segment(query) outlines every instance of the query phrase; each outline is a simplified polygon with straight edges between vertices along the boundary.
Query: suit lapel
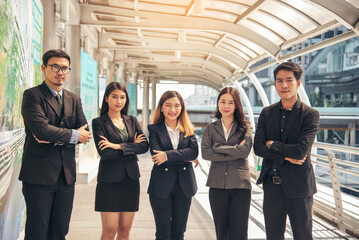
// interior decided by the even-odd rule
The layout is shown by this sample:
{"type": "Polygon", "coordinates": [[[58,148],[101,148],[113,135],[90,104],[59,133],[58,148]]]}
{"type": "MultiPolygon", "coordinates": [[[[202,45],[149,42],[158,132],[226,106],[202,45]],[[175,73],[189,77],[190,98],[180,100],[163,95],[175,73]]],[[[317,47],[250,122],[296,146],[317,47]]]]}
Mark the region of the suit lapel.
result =
{"type": "Polygon", "coordinates": [[[276,138],[272,140],[280,140],[280,105],[281,107],[280,102],[276,104],[273,110],[273,120],[272,124],[273,132],[275,137],[276,138]]]}
{"type": "Polygon", "coordinates": [[[43,92],[45,99],[49,104],[56,114],[59,119],[61,119],[61,110],[58,104],[56,99],[49,88],[48,87],[44,81],[43,84],[41,86],[41,91],[43,92]]]}
{"type": "Polygon", "coordinates": [[[180,149],[184,149],[187,145],[187,142],[184,141],[184,137],[185,133],[181,132],[180,131],[179,140],[178,147],[176,148],[180,149]]]}
{"type": "Polygon", "coordinates": [[[166,150],[173,150],[173,148],[172,143],[170,138],[166,127],[165,122],[161,122],[161,124],[159,126],[161,132],[160,133],[160,140],[162,144],[166,150]]]}
{"type": "Polygon", "coordinates": [[[230,130],[230,132],[228,136],[228,141],[231,137],[232,136],[236,133],[237,126],[238,126],[236,121],[233,121],[233,124],[230,130]]]}
{"type": "Polygon", "coordinates": [[[107,128],[111,135],[117,140],[121,142],[123,142],[123,141],[120,135],[118,130],[110,118],[107,113],[102,116],[102,120],[104,121],[104,125],[108,127],[107,128]]]}
{"type": "Polygon", "coordinates": [[[223,137],[225,140],[224,131],[221,120],[216,120],[218,121],[214,122],[214,129],[217,131],[219,135],[223,137]]]}
{"type": "Polygon", "coordinates": [[[63,90],[63,110],[64,114],[62,115],[62,119],[66,117],[67,116],[71,116],[73,112],[74,111],[72,107],[73,105],[73,100],[68,92],[64,89],[63,90]]]}
{"type": "Polygon", "coordinates": [[[134,134],[135,129],[132,128],[132,121],[131,121],[129,116],[124,115],[123,118],[124,119],[124,123],[126,127],[128,134],[128,140],[132,142],[134,140],[134,136],[135,132],[134,134]]]}
{"type": "Polygon", "coordinates": [[[292,112],[290,114],[289,119],[287,121],[286,126],[284,132],[283,138],[283,142],[285,142],[287,138],[289,133],[290,133],[290,130],[295,122],[298,114],[300,110],[301,103],[302,102],[298,99],[294,106],[293,105],[292,112]]]}

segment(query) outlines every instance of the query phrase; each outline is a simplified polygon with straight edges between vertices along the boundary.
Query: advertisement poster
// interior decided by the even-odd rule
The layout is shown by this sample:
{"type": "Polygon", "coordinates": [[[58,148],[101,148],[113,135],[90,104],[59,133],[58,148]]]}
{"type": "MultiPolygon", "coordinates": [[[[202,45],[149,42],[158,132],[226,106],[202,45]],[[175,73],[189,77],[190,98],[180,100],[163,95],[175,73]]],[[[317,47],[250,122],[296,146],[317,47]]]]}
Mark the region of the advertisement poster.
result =
{"type": "Polygon", "coordinates": [[[21,113],[22,92],[26,89],[42,82],[42,76],[40,67],[42,43],[42,6],[40,0],[16,0],[8,1],[0,0],[0,108],[0,240],[18,239],[19,234],[24,227],[25,215],[25,205],[21,190],[22,184],[18,179],[19,171],[21,164],[22,151],[24,140],[24,128],[21,113]]]}

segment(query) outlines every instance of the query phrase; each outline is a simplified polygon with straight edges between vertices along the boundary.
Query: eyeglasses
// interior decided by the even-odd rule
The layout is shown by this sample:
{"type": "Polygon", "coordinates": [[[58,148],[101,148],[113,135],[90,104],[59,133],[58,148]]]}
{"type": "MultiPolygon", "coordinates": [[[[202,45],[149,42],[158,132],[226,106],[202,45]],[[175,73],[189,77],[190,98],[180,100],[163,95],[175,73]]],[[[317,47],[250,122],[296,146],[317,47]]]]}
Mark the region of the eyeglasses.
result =
{"type": "Polygon", "coordinates": [[[63,74],[68,74],[71,70],[72,69],[66,66],[60,67],[59,65],[55,64],[52,65],[47,65],[45,66],[50,66],[52,71],[52,72],[57,73],[61,70],[63,74]]]}

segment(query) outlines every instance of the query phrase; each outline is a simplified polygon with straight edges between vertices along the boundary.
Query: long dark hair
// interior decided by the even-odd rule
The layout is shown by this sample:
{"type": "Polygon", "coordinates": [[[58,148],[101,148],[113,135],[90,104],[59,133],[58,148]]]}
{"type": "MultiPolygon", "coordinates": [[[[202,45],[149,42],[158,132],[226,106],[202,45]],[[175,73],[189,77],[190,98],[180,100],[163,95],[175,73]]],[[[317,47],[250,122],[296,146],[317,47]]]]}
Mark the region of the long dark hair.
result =
{"type": "Polygon", "coordinates": [[[156,109],[154,113],[153,122],[153,124],[165,121],[165,118],[161,109],[165,101],[171,98],[176,97],[179,99],[181,106],[181,112],[178,118],[178,127],[180,131],[185,133],[185,137],[190,136],[194,134],[194,127],[192,123],[190,122],[184,103],[183,99],[180,94],[176,91],[166,91],[161,97],[159,101],[156,109]]]}
{"type": "Polygon", "coordinates": [[[247,129],[248,122],[247,122],[243,109],[241,101],[239,95],[238,91],[235,88],[231,87],[224,87],[220,92],[217,99],[217,107],[214,116],[218,119],[222,118],[222,114],[220,112],[218,107],[218,103],[222,95],[227,93],[231,95],[233,98],[235,103],[234,120],[237,124],[237,128],[242,136],[242,134],[244,134],[247,129]]]}
{"type": "Polygon", "coordinates": [[[121,111],[122,115],[127,115],[128,111],[129,103],[129,97],[126,89],[124,85],[118,82],[110,82],[106,88],[103,99],[102,104],[100,115],[101,116],[108,112],[109,108],[108,104],[106,101],[106,100],[113,91],[117,89],[122,91],[125,93],[126,97],[126,101],[125,105],[121,111]]]}

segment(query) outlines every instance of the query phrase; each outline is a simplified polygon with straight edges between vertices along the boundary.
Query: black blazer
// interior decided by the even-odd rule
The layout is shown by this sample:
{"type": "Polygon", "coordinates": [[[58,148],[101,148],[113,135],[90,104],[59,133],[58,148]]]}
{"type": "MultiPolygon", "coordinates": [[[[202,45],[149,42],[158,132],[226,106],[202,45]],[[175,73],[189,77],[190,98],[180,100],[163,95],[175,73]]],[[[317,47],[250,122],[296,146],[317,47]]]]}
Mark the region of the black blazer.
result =
{"type": "Polygon", "coordinates": [[[319,112],[303,103],[298,99],[292,109],[292,113],[287,121],[286,128],[284,134],[284,140],[280,142],[280,110],[281,106],[280,102],[274,104],[263,109],[259,117],[257,129],[254,140],[254,151],[256,155],[263,157],[263,163],[261,172],[257,182],[258,185],[263,182],[265,175],[272,166],[273,162],[277,162],[281,165],[280,170],[284,192],[287,197],[296,198],[303,198],[313,195],[317,190],[316,188],[315,177],[311,160],[311,149],[317,133],[319,125],[319,112]],[[301,165],[295,165],[284,159],[286,157],[297,159],[302,159],[307,155],[306,161],[301,165]],[[274,140],[270,150],[265,146],[266,140],[274,140]]]}
{"type": "Polygon", "coordinates": [[[128,133],[128,142],[123,144],[119,131],[115,126],[107,113],[102,116],[93,119],[92,124],[93,130],[93,134],[97,150],[101,157],[99,165],[97,180],[99,182],[112,183],[121,181],[125,176],[126,171],[131,179],[140,179],[140,174],[139,169],[137,161],[138,161],[136,154],[141,154],[147,152],[148,148],[148,144],[147,140],[140,143],[133,143],[135,134],[136,132],[138,137],[138,135],[143,134],[142,130],[136,118],[129,115],[124,115],[123,117],[128,133]],[[122,145],[123,150],[115,150],[111,148],[100,150],[98,144],[103,139],[99,136],[103,136],[107,138],[109,142],[122,145]]]}
{"type": "Polygon", "coordinates": [[[75,145],[69,143],[72,133],[71,129],[77,129],[88,123],[83,112],[80,98],[67,90],[63,89],[63,113],[62,115],[56,99],[44,81],[42,84],[24,91],[22,105],[22,114],[25,126],[25,134],[26,134],[22,159],[22,164],[20,172],[19,180],[30,184],[53,185],[57,180],[59,176],[61,168],[63,167],[67,184],[75,183],[76,179],[75,145]],[[42,143],[38,143],[33,136],[33,133],[39,140],[49,141],[49,144],[42,143]],[[61,144],[63,146],[54,146],[55,143],[61,144]]]}
{"type": "Polygon", "coordinates": [[[191,197],[198,191],[193,168],[191,162],[187,162],[197,158],[198,154],[198,144],[195,135],[184,138],[184,133],[180,132],[179,142],[177,150],[173,150],[172,144],[164,122],[160,123],[154,124],[148,126],[149,134],[149,141],[151,154],[154,155],[153,149],[154,150],[166,151],[168,161],[160,165],[154,165],[151,174],[148,190],[148,194],[165,200],[169,197],[178,176],[180,185],[187,198],[191,197]]]}

